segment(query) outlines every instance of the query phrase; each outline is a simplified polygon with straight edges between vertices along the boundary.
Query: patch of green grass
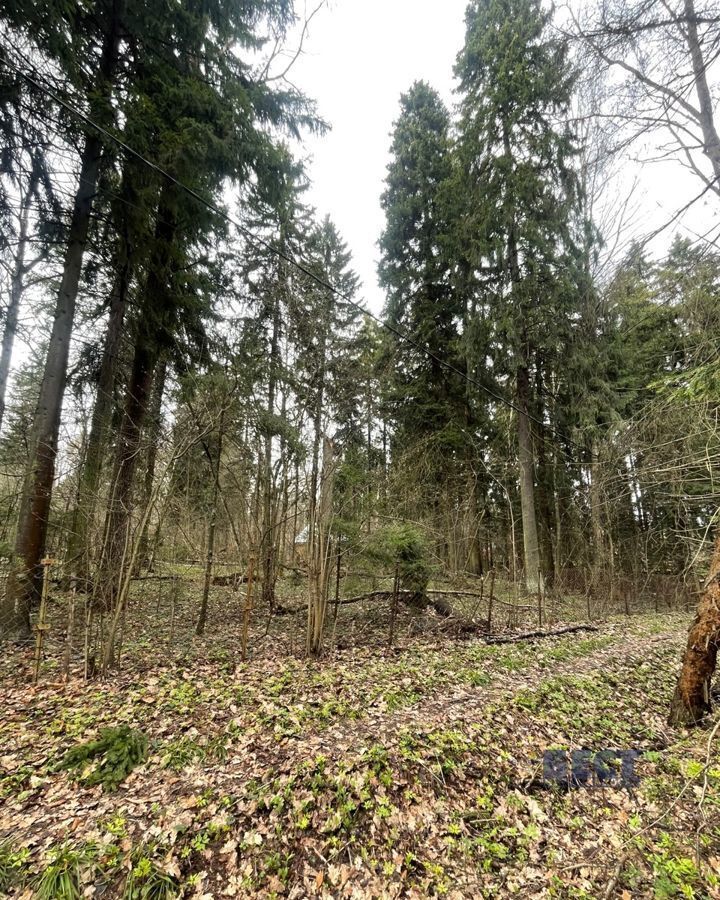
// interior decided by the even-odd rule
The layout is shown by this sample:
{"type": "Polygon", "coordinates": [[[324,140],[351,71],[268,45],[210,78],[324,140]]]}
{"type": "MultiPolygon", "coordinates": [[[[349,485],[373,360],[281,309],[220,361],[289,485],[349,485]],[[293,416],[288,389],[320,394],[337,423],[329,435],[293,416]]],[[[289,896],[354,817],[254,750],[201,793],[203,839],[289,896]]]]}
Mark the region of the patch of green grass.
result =
{"type": "Polygon", "coordinates": [[[500,668],[510,671],[519,671],[527,667],[530,663],[530,654],[519,655],[517,652],[505,651],[497,655],[495,662],[500,668]]]}
{"type": "Polygon", "coordinates": [[[593,741],[604,746],[617,745],[633,746],[656,739],[661,736],[655,733],[647,712],[654,707],[660,712],[664,711],[668,686],[661,681],[662,677],[656,663],[646,666],[640,664],[634,668],[632,679],[620,678],[611,671],[598,671],[591,675],[581,677],[569,675],[551,677],[542,681],[537,688],[520,690],[512,701],[514,705],[558,726],[577,740],[593,741]]]}
{"type": "Polygon", "coordinates": [[[126,820],[122,815],[118,814],[114,818],[107,821],[104,825],[104,830],[113,836],[119,838],[123,838],[127,835],[126,820]]]}
{"type": "Polygon", "coordinates": [[[90,728],[97,724],[99,711],[93,707],[83,706],[82,708],[73,710],[72,709],[64,710],[46,726],[46,731],[49,736],[58,736],[62,735],[72,738],[78,738],[90,728]]]}
{"type": "Polygon", "coordinates": [[[205,758],[207,751],[206,747],[189,737],[182,737],[166,743],[162,751],[161,762],[162,766],[176,771],[180,771],[195,762],[205,758]]]}
{"type": "Polygon", "coordinates": [[[402,689],[393,690],[392,689],[384,692],[382,696],[387,706],[388,711],[392,712],[417,702],[421,695],[417,691],[410,689],[400,690],[402,689]]]}
{"type": "Polygon", "coordinates": [[[459,767],[465,757],[475,749],[475,744],[471,738],[456,729],[435,729],[422,733],[414,733],[406,732],[400,736],[400,751],[402,756],[409,761],[426,765],[438,773],[444,775],[449,775],[459,767]]]}
{"type": "Polygon", "coordinates": [[[474,669],[467,669],[459,673],[462,680],[476,687],[481,687],[486,686],[492,682],[492,676],[487,673],[487,672],[474,669]]]}
{"type": "Polygon", "coordinates": [[[39,900],[79,900],[82,894],[82,868],[92,860],[94,855],[94,848],[90,846],[74,846],[70,844],[64,844],[59,847],[50,851],[49,860],[37,883],[36,895],[39,900]]]}
{"type": "Polygon", "coordinates": [[[184,713],[191,711],[196,705],[200,698],[200,692],[191,682],[185,681],[181,681],[173,686],[168,693],[165,705],[175,712],[184,713]]]}
{"type": "Polygon", "coordinates": [[[578,641],[562,643],[552,647],[543,653],[543,658],[557,661],[565,661],[585,656],[606,648],[614,643],[616,639],[613,635],[606,635],[578,641]]]}
{"type": "Polygon", "coordinates": [[[262,876],[266,880],[274,876],[279,879],[283,885],[287,885],[290,875],[290,871],[294,856],[292,852],[286,852],[274,851],[266,855],[262,862],[262,876]]]}

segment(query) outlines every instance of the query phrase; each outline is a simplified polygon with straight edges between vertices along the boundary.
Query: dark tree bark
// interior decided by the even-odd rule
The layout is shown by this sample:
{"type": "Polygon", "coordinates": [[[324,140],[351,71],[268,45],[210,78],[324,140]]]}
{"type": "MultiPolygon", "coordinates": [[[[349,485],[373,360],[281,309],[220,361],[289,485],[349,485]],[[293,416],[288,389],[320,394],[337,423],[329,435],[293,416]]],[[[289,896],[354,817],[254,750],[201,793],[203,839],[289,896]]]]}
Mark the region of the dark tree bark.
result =
{"type": "Polygon", "coordinates": [[[592,534],[592,559],[593,581],[596,585],[608,564],[605,535],[602,522],[602,494],[600,482],[600,476],[599,455],[597,441],[593,440],[590,451],[591,466],[590,473],[589,499],[592,534]]]}
{"type": "Polygon", "coordinates": [[[129,555],[130,533],[132,518],[134,476],[140,451],[141,437],[147,413],[157,355],[157,350],[141,331],[136,340],[133,362],[128,385],[116,451],[116,456],[105,523],[102,557],[99,569],[99,596],[102,607],[110,611],[114,606],[116,588],[121,582],[126,559],[129,555]]]}
{"type": "Polygon", "coordinates": [[[718,651],[720,647],[720,530],[716,537],[708,578],[692,624],[690,628],[681,670],[671,704],[669,720],[672,725],[695,725],[711,710],[710,686],[717,662],[718,651]]]}
{"type": "MultiPolygon", "coordinates": [[[[167,356],[162,356],[157,365],[149,407],[146,464],[141,504],[144,509],[151,499],[155,475],[158,447],[160,437],[162,421],[162,404],[165,388],[167,372],[167,356]]],[[[148,565],[149,534],[150,526],[149,520],[143,528],[139,544],[136,567],[138,575],[140,570],[148,565]]]]}
{"type": "MultiPolygon", "coordinates": [[[[524,324],[521,329],[519,356],[516,372],[517,426],[518,440],[519,480],[523,534],[525,586],[532,594],[542,587],[535,498],[534,459],[530,414],[531,400],[530,364],[532,353],[526,328],[524,324]]],[[[512,218],[508,233],[508,263],[512,291],[522,282],[520,266],[514,211],[509,211],[512,218]]],[[[503,145],[508,165],[513,159],[510,136],[507,126],[503,124],[503,145]]],[[[520,313],[524,322],[527,317],[527,309],[520,308],[520,313]]]]}
{"type": "Polygon", "coordinates": [[[684,4],[687,21],[685,28],[685,35],[692,63],[695,86],[699,103],[696,117],[702,131],[704,145],[703,150],[712,165],[716,189],[720,188],[720,136],[716,128],[714,118],[714,105],[707,79],[707,70],[710,64],[709,60],[705,59],[702,46],[698,32],[695,7],[693,0],[685,0],[684,4]]]}
{"type": "MultiPolygon", "coordinates": [[[[14,559],[8,579],[0,620],[6,636],[26,641],[30,635],[30,612],[33,601],[40,596],[42,577],[41,561],[44,555],[53,485],[61,411],[66,381],[68,356],[80,276],[103,151],[102,141],[95,133],[86,136],[80,159],[78,187],[75,195],[63,268],[33,430],[33,464],[24,485],[19,516],[14,559]]],[[[113,0],[101,55],[93,114],[97,118],[106,119],[105,109],[118,63],[120,36],[120,0],[113,0]]]]}
{"type": "Polygon", "coordinates": [[[73,577],[84,587],[89,583],[91,564],[90,534],[97,506],[97,496],[106,449],[108,428],[112,416],[114,389],[127,302],[127,296],[131,275],[127,255],[123,250],[110,301],[109,314],[87,448],[78,493],[78,502],[74,512],[72,527],[68,548],[68,556],[73,577]]]}
{"type": "Polygon", "coordinates": [[[176,189],[172,184],[165,184],[160,192],[152,251],[150,256],[136,323],[133,361],[125,397],[123,414],[116,447],[114,469],[106,515],[97,595],[104,608],[111,609],[114,603],[116,586],[122,583],[123,570],[128,560],[131,534],[134,478],[141,449],[141,437],[147,418],[153,380],[161,349],[157,336],[168,324],[173,308],[171,292],[172,266],[172,250],[177,231],[174,202],[176,189]]]}
{"type": "Polygon", "coordinates": [[[543,398],[545,394],[543,379],[543,361],[541,353],[537,351],[536,357],[535,390],[536,394],[535,417],[537,421],[533,423],[537,439],[536,445],[537,449],[537,511],[539,515],[539,527],[538,532],[542,571],[549,584],[553,584],[555,577],[554,536],[556,528],[554,518],[554,512],[550,500],[555,495],[553,471],[547,456],[546,448],[547,444],[546,431],[544,425],[544,407],[543,398]]]}
{"type": "Polygon", "coordinates": [[[527,367],[521,365],[517,374],[517,407],[518,448],[520,475],[520,491],[523,535],[525,582],[527,590],[534,593],[541,587],[540,559],[535,502],[533,446],[529,415],[530,381],[527,367]]]}

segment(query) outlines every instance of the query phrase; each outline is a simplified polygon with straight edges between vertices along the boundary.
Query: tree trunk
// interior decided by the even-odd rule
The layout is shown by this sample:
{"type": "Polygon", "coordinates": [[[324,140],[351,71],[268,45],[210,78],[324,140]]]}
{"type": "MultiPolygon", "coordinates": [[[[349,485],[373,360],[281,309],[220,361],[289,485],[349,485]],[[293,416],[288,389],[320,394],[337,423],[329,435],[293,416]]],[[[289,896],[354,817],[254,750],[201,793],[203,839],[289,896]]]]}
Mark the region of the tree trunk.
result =
{"type": "Polygon", "coordinates": [[[272,449],[273,441],[273,429],[272,418],[275,412],[275,399],[276,395],[280,332],[280,301],[277,293],[273,298],[272,329],[269,366],[267,414],[268,420],[266,424],[267,429],[264,440],[263,467],[263,506],[261,547],[262,567],[262,597],[269,610],[273,612],[275,599],[276,561],[276,538],[275,515],[273,500],[272,449]]]}
{"type": "Polygon", "coordinates": [[[470,469],[468,473],[467,490],[467,513],[466,530],[467,552],[466,556],[467,562],[467,570],[471,573],[477,575],[483,575],[482,546],[478,498],[479,486],[478,479],[474,472],[470,469]]]}
{"type": "Polygon", "coordinates": [[[600,474],[599,455],[596,442],[594,441],[591,448],[591,460],[589,494],[593,546],[592,551],[593,580],[596,585],[606,565],[605,536],[602,524],[602,500],[600,482],[600,474]]]}
{"type": "MultiPolygon", "coordinates": [[[[164,394],[167,371],[167,356],[163,355],[157,365],[149,407],[149,419],[146,464],[146,469],[142,497],[142,508],[146,507],[152,495],[162,421],[162,402],[164,394]]],[[[149,537],[150,523],[149,518],[141,533],[136,562],[136,573],[139,574],[140,570],[148,566],[149,537]]]]}
{"type": "Polygon", "coordinates": [[[521,506],[523,534],[525,584],[528,592],[534,593],[542,588],[534,487],[534,472],[532,438],[528,412],[530,385],[528,367],[522,366],[518,369],[517,380],[517,391],[518,409],[517,416],[521,506]]]}
{"type": "MultiPolygon", "coordinates": [[[[525,323],[528,317],[524,302],[519,302],[519,313],[521,320],[521,345],[519,349],[520,356],[517,371],[517,422],[518,436],[519,478],[523,532],[525,578],[526,589],[531,593],[535,593],[543,588],[540,567],[534,481],[534,463],[530,414],[530,382],[529,363],[532,353],[525,323]]],[[[509,209],[510,224],[508,234],[508,264],[512,292],[522,281],[513,209],[509,209]]],[[[502,130],[503,144],[507,165],[514,166],[510,135],[507,124],[503,123],[502,130]]]]}
{"type": "Polygon", "coordinates": [[[296,458],[294,476],[293,516],[292,543],[290,558],[290,563],[292,567],[296,564],[297,554],[297,546],[296,542],[300,532],[298,531],[299,521],[300,483],[299,469],[300,470],[299,462],[296,458]]]}
{"type": "MultiPolygon", "coordinates": [[[[41,560],[44,555],[53,485],[61,412],[67,373],[67,364],[80,276],[103,149],[101,139],[93,132],[86,137],[80,160],[78,187],[75,196],[60,285],[33,429],[33,465],[25,481],[19,516],[14,558],[8,578],[5,597],[0,619],[5,636],[21,640],[30,638],[30,611],[33,601],[40,596],[42,576],[41,560]]],[[[107,119],[106,108],[118,60],[120,33],[120,0],[113,0],[101,55],[95,101],[90,105],[94,118],[107,119]]]]}
{"type": "Polygon", "coordinates": [[[107,327],[86,453],[78,493],[78,502],[73,515],[73,522],[68,547],[68,557],[73,575],[85,587],[89,581],[91,564],[90,535],[97,505],[97,496],[106,448],[107,433],[112,414],[114,389],[131,273],[126,253],[122,250],[119,268],[112,290],[107,327]]]}
{"type": "Polygon", "coordinates": [[[213,475],[213,487],[208,532],[203,591],[200,610],[196,630],[198,636],[203,636],[207,619],[209,592],[211,582],[218,508],[218,503],[220,484],[220,471],[224,423],[224,408],[220,416],[217,441],[217,451],[213,475]]]}
{"type": "Polygon", "coordinates": [[[154,375],[160,353],[157,333],[170,325],[174,301],[170,293],[172,248],[176,233],[176,186],[166,183],[160,190],[153,244],[136,323],[134,355],[124,403],[123,414],[117,443],[110,496],[106,513],[98,588],[101,605],[107,609],[113,608],[117,586],[123,582],[131,529],[134,478],[141,447],[141,436],[147,417],[154,375]]]}
{"type": "Polygon", "coordinates": [[[155,348],[151,348],[146,337],[141,333],[137,338],[118,441],[111,490],[106,517],[99,589],[102,607],[110,611],[114,606],[116,590],[122,579],[130,536],[133,486],[137,460],[140,452],[141,435],[147,412],[156,358],[155,348]]]}
{"type": "Polygon", "coordinates": [[[537,509],[539,516],[538,537],[542,571],[550,584],[554,584],[555,572],[555,565],[553,539],[555,531],[555,524],[550,499],[554,494],[553,471],[547,459],[546,446],[546,436],[544,424],[544,408],[542,399],[545,392],[542,371],[542,357],[539,350],[536,354],[536,373],[535,378],[536,400],[534,410],[537,421],[533,423],[537,437],[537,509]]]}
{"type": "Polygon", "coordinates": [[[714,121],[714,105],[707,79],[707,69],[710,63],[705,60],[698,32],[695,7],[693,0],[685,0],[684,4],[686,20],[684,34],[692,62],[695,87],[699,102],[698,121],[702,131],[703,139],[703,151],[712,164],[716,193],[719,189],[720,175],[720,139],[714,121]]]}
{"type": "Polygon", "coordinates": [[[697,612],[689,631],[687,644],[680,673],[670,708],[669,723],[675,725],[692,725],[698,723],[711,708],[710,690],[711,680],[715,671],[720,643],[720,529],[716,536],[714,550],[709,573],[697,612]]]}
{"type": "Polygon", "coordinates": [[[561,576],[564,562],[563,549],[563,523],[561,511],[561,485],[559,479],[560,466],[558,458],[560,453],[556,446],[553,455],[553,474],[554,494],[553,499],[555,515],[555,537],[554,556],[557,576],[561,576]]]}
{"type": "MultiPolygon", "coordinates": [[[[275,576],[277,572],[277,562],[281,565],[285,564],[286,555],[289,500],[289,464],[286,439],[283,434],[280,443],[280,454],[282,461],[280,480],[281,485],[277,533],[275,544],[277,553],[275,571],[275,576]]],[[[287,393],[283,391],[281,406],[281,419],[285,421],[287,414],[287,393]]]]}
{"type": "Polygon", "coordinates": [[[322,640],[327,610],[329,565],[330,529],[332,518],[332,502],[335,471],[334,446],[332,441],[325,436],[323,444],[322,472],[320,482],[320,498],[316,508],[316,513],[310,525],[310,539],[308,544],[309,594],[307,638],[307,651],[318,656],[322,648],[322,640]]]}
{"type": "Polygon", "coordinates": [[[324,410],[325,362],[326,337],[323,329],[319,343],[320,364],[319,381],[315,401],[315,408],[313,414],[314,435],[312,453],[310,490],[309,495],[309,517],[311,525],[315,518],[317,503],[317,494],[319,477],[320,455],[320,449],[322,434],[322,418],[324,410]]]}

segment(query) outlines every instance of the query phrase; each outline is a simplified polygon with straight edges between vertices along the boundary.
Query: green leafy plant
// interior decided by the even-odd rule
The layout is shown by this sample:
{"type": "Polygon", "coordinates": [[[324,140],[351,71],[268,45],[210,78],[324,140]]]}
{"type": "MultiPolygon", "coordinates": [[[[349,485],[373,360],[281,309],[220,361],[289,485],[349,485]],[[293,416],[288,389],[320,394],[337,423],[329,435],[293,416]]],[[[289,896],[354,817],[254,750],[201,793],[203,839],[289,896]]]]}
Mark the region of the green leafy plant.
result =
{"type": "Polygon", "coordinates": [[[10,886],[22,884],[26,874],[26,867],[29,856],[29,852],[26,848],[16,851],[10,841],[5,841],[0,844],[0,891],[6,891],[10,886]]]}
{"type": "Polygon", "coordinates": [[[122,900],[170,900],[179,896],[180,891],[178,879],[162,870],[150,856],[138,854],[128,875],[122,895],[122,900]]]}
{"type": "Polygon", "coordinates": [[[57,769],[68,770],[80,769],[79,782],[88,787],[100,784],[106,792],[114,791],[137,765],[141,764],[147,756],[147,738],[141,733],[124,725],[116,728],[101,729],[98,739],[81,744],[67,752],[57,769]]]}
{"type": "Polygon", "coordinates": [[[649,859],[653,867],[655,896],[661,900],[677,896],[692,898],[696,896],[695,889],[700,873],[691,858],[675,855],[671,850],[663,848],[659,852],[650,854],[649,859]]]}
{"type": "Polygon", "coordinates": [[[0,778],[0,800],[15,794],[24,789],[33,773],[32,769],[26,766],[24,766],[11,773],[0,778]]]}

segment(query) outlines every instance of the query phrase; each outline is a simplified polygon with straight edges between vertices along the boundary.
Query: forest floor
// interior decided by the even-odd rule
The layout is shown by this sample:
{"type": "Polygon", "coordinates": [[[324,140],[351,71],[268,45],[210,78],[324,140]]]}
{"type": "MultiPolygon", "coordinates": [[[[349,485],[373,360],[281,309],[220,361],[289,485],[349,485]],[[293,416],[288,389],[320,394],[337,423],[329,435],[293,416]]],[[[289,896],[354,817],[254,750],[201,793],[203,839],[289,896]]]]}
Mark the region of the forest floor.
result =
{"type": "Polygon", "coordinates": [[[3,715],[0,725],[0,896],[56,898],[77,877],[82,896],[111,898],[216,897],[542,897],[571,898],[720,897],[720,736],[711,744],[712,726],[687,732],[668,728],[666,714],[689,618],[687,613],[644,614],[600,624],[597,631],[504,645],[487,645],[479,635],[464,640],[436,631],[413,635],[411,615],[398,622],[397,646],[360,646],[372,615],[355,608],[322,660],[309,662],[298,653],[303,617],[281,617],[253,632],[254,656],[240,663],[236,631],[217,602],[204,639],[190,637],[191,610],[178,603],[170,653],[167,614],[145,601],[146,630],[127,628],[121,669],[109,679],[84,682],[73,668],[67,684],[57,678],[59,652],[49,655],[37,686],[28,685],[32,648],[2,657],[3,715]],[[118,724],[140,730],[148,739],[148,757],[111,794],[77,781],[79,773],[56,770],[67,750],[118,724]],[[542,756],[550,748],[638,749],[637,786],[550,786],[543,781],[542,756]]]}

